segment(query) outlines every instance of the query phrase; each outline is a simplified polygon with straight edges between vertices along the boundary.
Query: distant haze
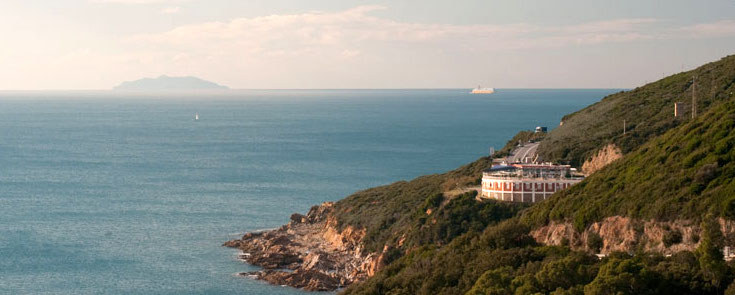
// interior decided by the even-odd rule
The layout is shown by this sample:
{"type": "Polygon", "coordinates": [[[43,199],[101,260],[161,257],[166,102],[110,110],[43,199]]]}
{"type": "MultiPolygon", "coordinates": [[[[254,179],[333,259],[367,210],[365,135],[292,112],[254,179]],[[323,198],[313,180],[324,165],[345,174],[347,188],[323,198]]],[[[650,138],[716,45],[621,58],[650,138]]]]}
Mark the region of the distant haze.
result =
{"type": "Polygon", "coordinates": [[[223,89],[228,89],[228,87],[221,85],[195,77],[171,77],[163,75],[156,78],[144,78],[133,81],[127,81],[122,83],[114,88],[116,90],[129,90],[150,91],[173,90],[200,90],[223,89]]]}
{"type": "Polygon", "coordinates": [[[454,1],[438,0],[374,1],[350,0],[282,0],[260,1],[224,0],[74,0],[37,1],[0,0],[0,36],[4,37],[0,51],[0,90],[47,89],[109,89],[126,80],[162,75],[202,77],[237,89],[320,88],[471,88],[478,85],[500,88],[630,88],[735,53],[735,0],[623,0],[619,1],[547,0],[466,0],[454,1]]]}

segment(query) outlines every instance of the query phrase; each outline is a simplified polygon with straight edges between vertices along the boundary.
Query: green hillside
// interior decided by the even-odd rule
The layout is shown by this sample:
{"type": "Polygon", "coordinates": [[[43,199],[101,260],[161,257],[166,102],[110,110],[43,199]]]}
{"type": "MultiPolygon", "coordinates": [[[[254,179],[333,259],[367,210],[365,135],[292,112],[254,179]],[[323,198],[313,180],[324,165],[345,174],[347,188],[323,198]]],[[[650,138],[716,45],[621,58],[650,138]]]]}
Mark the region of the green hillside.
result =
{"type": "MultiPolygon", "coordinates": [[[[610,95],[597,103],[564,117],[565,124],[543,137],[528,131],[520,131],[497,155],[504,155],[520,140],[541,140],[539,151],[547,159],[579,163],[601,147],[611,142],[620,146],[625,153],[630,153],[649,140],[691,120],[687,117],[673,118],[673,102],[691,99],[691,78],[696,75],[699,86],[697,91],[701,121],[707,117],[707,110],[725,100],[735,88],[735,56],[730,56],[688,72],[674,75],[630,91],[610,95]],[[621,121],[627,117],[628,132],[622,135],[622,125],[607,124],[612,121],[621,121]],[[700,85],[716,85],[709,88],[700,85]]],[[[428,229],[424,223],[443,214],[427,217],[425,212],[431,203],[446,204],[440,195],[450,189],[479,183],[482,170],[491,167],[492,159],[485,157],[448,173],[423,176],[410,181],[403,181],[358,192],[336,203],[336,216],[340,225],[366,229],[365,247],[371,251],[381,251],[385,245],[396,245],[402,238],[409,248],[433,242],[447,243],[446,237],[457,234],[445,234],[440,240],[426,240],[426,236],[443,236],[416,231],[428,229]]],[[[596,176],[564,193],[564,199],[547,212],[534,209],[523,218],[535,226],[551,219],[565,219],[574,218],[580,226],[613,213],[620,215],[665,218],[680,208],[689,215],[693,215],[704,206],[709,205],[698,202],[695,197],[684,196],[692,190],[680,189],[677,194],[666,197],[676,199],[679,205],[686,197],[691,207],[669,206],[672,201],[655,200],[640,194],[637,185],[650,180],[649,185],[653,186],[662,179],[668,181],[666,188],[658,187],[646,189],[647,193],[664,194],[686,185],[687,178],[672,178],[656,171],[636,172],[626,171],[629,181],[623,184],[613,181],[622,176],[596,176]],[[598,202],[594,210],[587,200],[565,197],[572,194],[582,194],[587,191],[614,199],[613,203],[598,202]],[[626,204],[619,206],[608,206],[624,200],[615,197],[622,193],[625,187],[630,195],[626,204]],[[570,203],[581,202],[584,206],[570,203]],[[675,184],[673,179],[683,181],[675,184]],[[645,177],[656,177],[652,181],[645,177]],[[595,182],[606,182],[602,186],[595,182]]],[[[475,226],[463,226],[460,233],[496,221],[496,217],[489,220],[467,220],[475,226]]],[[[554,201],[536,207],[546,208],[558,203],[554,201]]],[[[657,164],[648,162],[646,168],[656,170],[657,164]]],[[[690,169],[697,169],[704,164],[698,163],[690,169]]],[[[439,230],[456,232],[456,228],[439,230]]],[[[708,190],[699,193],[710,194],[708,190]]],[[[666,169],[679,169],[672,166],[666,169]]]]}
{"type": "MultiPolygon", "coordinates": [[[[388,266],[366,281],[350,286],[344,293],[355,294],[735,294],[735,269],[724,262],[721,251],[725,241],[715,217],[735,219],[735,97],[731,93],[735,87],[735,55],[685,73],[681,73],[633,90],[608,96],[600,102],[565,117],[563,125],[541,139],[540,153],[547,160],[564,161],[578,165],[603,146],[613,142],[623,150],[625,156],[590,176],[581,183],[527,209],[520,205],[492,201],[476,202],[471,192],[449,199],[441,193],[453,188],[478,182],[482,170],[491,165],[491,158],[484,158],[448,173],[421,177],[409,182],[402,182],[357,193],[337,203],[337,217],[342,226],[354,226],[366,229],[365,247],[372,251],[380,251],[384,245],[396,246],[401,239],[404,247],[392,248],[388,266]],[[582,230],[592,223],[612,215],[661,220],[701,220],[703,232],[696,252],[683,251],[667,258],[655,253],[615,253],[601,261],[588,253],[576,252],[565,246],[545,246],[536,244],[529,234],[532,229],[553,220],[573,222],[577,230],[582,230]],[[673,118],[673,102],[691,100],[691,79],[697,76],[698,117],[673,118]],[[628,132],[622,134],[622,119],[628,122],[628,132]]],[[[521,132],[508,143],[508,147],[530,136],[528,132],[521,132]]]]}
{"type": "Polygon", "coordinates": [[[648,294],[735,294],[735,285],[731,283],[735,274],[732,267],[725,264],[720,251],[723,239],[715,222],[702,224],[705,230],[700,246],[696,252],[682,251],[668,258],[654,253],[639,253],[633,256],[623,253],[614,253],[602,260],[587,253],[570,251],[568,247],[536,245],[528,234],[529,228],[512,219],[487,228],[483,233],[470,232],[458,237],[445,247],[425,246],[395,261],[374,276],[363,282],[352,285],[342,293],[363,295],[374,294],[465,294],[469,295],[492,294],[648,294]]]}
{"type": "Polygon", "coordinates": [[[720,216],[735,217],[735,165],[735,99],[730,99],[706,112],[659,137],[655,138],[638,149],[594,174],[578,185],[561,192],[545,202],[539,203],[524,214],[524,220],[533,225],[544,225],[550,220],[573,220],[576,228],[580,230],[604,217],[618,215],[647,219],[669,220],[682,219],[696,219],[709,211],[720,216]]]}
{"type": "MultiPolygon", "coordinates": [[[[479,185],[482,170],[492,167],[492,157],[484,157],[447,173],[422,176],[410,181],[401,181],[388,185],[372,188],[355,193],[335,204],[337,221],[341,227],[349,226],[366,229],[366,236],[363,242],[367,250],[375,252],[381,251],[385,245],[394,246],[403,238],[404,249],[429,244],[445,244],[458,235],[468,231],[480,231],[489,224],[511,217],[521,209],[529,206],[528,204],[506,203],[489,200],[479,203],[474,199],[475,195],[465,195],[451,200],[443,195],[444,192],[460,187],[479,185]],[[426,213],[429,208],[435,213],[429,215],[426,213]]],[[[520,131],[501,149],[494,155],[497,157],[505,155],[515,147],[518,141],[538,140],[545,135],[531,131],[520,131]]]]}
{"type": "Polygon", "coordinates": [[[711,106],[729,97],[735,90],[735,56],[729,56],[717,61],[704,65],[694,70],[677,74],[632,90],[609,95],[597,103],[562,118],[563,125],[553,130],[542,140],[538,150],[541,157],[547,161],[569,163],[577,167],[599,149],[609,143],[615,143],[626,154],[651,139],[684,122],[673,117],[674,102],[684,102],[686,111],[686,116],[690,116],[692,93],[696,93],[698,112],[702,115],[711,106]],[[692,92],[692,81],[696,76],[696,86],[692,92]],[[625,120],[627,132],[623,136],[623,124],[625,120]]]}
{"type": "Polygon", "coordinates": [[[724,262],[721,250],[726,241],[714,216],[735,217],[735,101],[735,97],[714,106],[694,120],[689,120],[659,136],[570,189],[524,211],[516,218],[491,224],[482,232],[468,231],[454,239],[446,246],[427,244],[396,260],[373,277],[346,289],[344,294],[735,294],[735,269],[724,262]],[[703,231],[700,244],[695,252],[682,251],[670,257],[664,257],[659,254],[640,252],[632,256],[626,253],[614,253],[601,261],[588,253],[572,251],[565,246],[543,246],[535,243],[528,233],[534,226],[543,225],[551,219],[573,219],[579,230],[602,216],[621,215],[649,219],[701,219],[703,231]]]}
{"type": "Polygon", "coordinates": [[[406,248],[434,243],[445,244],[455,237],[470,230],[481,231],[489,224],[513,216],[528,205],[490,201],[480,202],[475,201],[475,194],[469,193],[458,196],[450,200],[443,196],[443,192],[457,187],[479,184],[481,171],[490,167],[493,159],[485,157],[448,173],[423,176],[410,181],[403,181],[358,192],[335,203],[335,214],[340,226],[350,226],[366,229],[366,236],[363,240],[365,248],[374,252],[382,251],[385,245],[396,246],[401,238],[406,248]],[[434,212],[427,215],[429,209],[434,212]]]}

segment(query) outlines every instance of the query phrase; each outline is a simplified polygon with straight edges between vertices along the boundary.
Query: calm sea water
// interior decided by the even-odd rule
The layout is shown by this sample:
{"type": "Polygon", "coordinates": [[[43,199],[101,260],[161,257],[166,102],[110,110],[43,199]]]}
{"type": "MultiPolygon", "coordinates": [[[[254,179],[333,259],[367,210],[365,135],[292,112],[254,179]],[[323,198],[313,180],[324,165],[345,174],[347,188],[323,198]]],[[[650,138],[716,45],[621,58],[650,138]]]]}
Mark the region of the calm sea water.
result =
{"type": "Polygon", "coordinates": [[[557,125],[561,116],[592,103],[617,90],[502,90],[492,95],[468,95],[466,90],[338,90],[330,91],[242,91],[213,95],[146,95],[109,92],[84,93],[0,93],[0,294],[303,294],[299,291],[232,275],[257,269],[236,260],[236,250],[219,247],[222,242],[240,236],[243,232],[277,227],[287,222],[291,212],[306,212],[311,205],[343,198],[354,191],[430,173],[443,172],[485,155],[490,147],[499,148],[520,129],[557,125]],[[200,113],[200,121],[193,121],[194,112],[200,113]]]}

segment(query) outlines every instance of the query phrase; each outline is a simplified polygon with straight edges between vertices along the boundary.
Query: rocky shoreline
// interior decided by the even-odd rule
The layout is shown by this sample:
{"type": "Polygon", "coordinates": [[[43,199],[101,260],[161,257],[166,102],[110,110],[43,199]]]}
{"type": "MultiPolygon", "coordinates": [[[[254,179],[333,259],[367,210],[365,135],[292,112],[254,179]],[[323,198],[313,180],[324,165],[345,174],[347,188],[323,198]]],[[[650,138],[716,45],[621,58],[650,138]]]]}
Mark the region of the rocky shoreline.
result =
{"type": "Polygon", "coordinates": [[[240,275],[253,277],[277,285],[285,285],[310,291],[334,291],[355,282],[361,281],[372,275],[382,266],[383,256],[378,253],[367,253],[360,246],[365,232],[348,227],[339,230],[336,220],[332,215],[334,203],[329,202],[312,207],[307,215],[293,214],[289,223],[277,229],[261,232],[247,233],[242,238],[225,242],[223,246],[237,248],[243,252],[239,258],[250,264],[262,267],[260,271],[241,273],[240,275]]]}

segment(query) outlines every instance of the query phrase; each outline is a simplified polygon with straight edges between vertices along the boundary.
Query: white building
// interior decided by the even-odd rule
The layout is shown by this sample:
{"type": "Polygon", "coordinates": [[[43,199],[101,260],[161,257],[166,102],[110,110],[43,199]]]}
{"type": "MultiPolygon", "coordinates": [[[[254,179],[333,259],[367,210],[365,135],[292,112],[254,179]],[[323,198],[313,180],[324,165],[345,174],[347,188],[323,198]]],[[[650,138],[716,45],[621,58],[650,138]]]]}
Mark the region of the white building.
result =
{"type": "Polygon", "coordinates": [[[546,199],[556,192],[569,187],[583,180],[583,177],[572,175],[573,169],[568,165],[538,164],[530,164],[516,163],[507,165],[497,165],[483,172],[481,197],[505,201],[534,203],[546,199]]]}

